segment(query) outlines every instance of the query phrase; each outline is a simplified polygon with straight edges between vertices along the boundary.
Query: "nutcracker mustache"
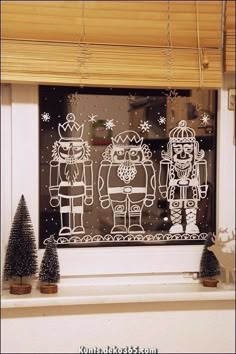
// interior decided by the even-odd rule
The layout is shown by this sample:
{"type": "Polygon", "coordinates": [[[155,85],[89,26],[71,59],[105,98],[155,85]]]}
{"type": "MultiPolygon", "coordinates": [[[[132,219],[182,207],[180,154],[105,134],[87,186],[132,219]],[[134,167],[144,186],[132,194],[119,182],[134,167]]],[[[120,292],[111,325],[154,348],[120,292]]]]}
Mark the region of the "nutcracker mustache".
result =
{"type": "Polygon", "coordinates": [[[189,168],[191,165],[190,161],[186,161],[188,162],[176,162],[176,168],[181,169],[179,170],[184,170],[189,168]]]}
{"type": "Polygon", "coordinates": [[[81,158],[77,158],[74,156],[72,157],[67,157],[66,156],[65,161],[67,164],[71,164],[71,165],[76,163],[81,158]]]}
{"type": "Polygon", "coordinates": [[[117,174],[120,179],[126,184],[127,184],[134,179],[137,172],[137,170],[135,164],[130,161],[126,161],[122,163],[121,163],[118,168],[117,174]]]}

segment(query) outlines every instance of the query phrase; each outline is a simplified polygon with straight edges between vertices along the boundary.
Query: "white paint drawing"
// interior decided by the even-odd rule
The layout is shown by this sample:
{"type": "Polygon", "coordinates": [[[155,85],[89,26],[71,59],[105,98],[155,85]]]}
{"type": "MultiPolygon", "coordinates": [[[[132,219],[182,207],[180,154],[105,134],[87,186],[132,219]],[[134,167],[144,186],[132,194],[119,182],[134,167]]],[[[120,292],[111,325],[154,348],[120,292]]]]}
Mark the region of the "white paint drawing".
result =
{"type": "Polygon", "coordinates": [[[150,125],[148,121],[144,121],[144,123],[141,119],[141,122],[139,126],[139,129],[143,132],[149,132],[151,127],[153,126],[151,125],[150,125]]]}
{"type": "MultiPolygon", "coordinates": [[[[125,234],[117,233],[110,235],[111,234],[99,235],[100,234],[92,235],[89,234],[81,236],[71,236],[70,238],[61,236],[56,241],[57,244],[91,244],[91,245],[98,242],[106,244],[113,243],[127,242],[132,243],[143,242],[151,244],[155,244],[157,242],[162,242],[166,243],[166,241],[173,241],[184,242],[187,240],[200,240],[204,241],[208,237],[208,233],[201,233],[197,235],[195,234],[172,234],[166,233],[168,234],[156,233],[158,234],[131,233],[125,234]]],[[[44,240],[44,246],[48,242],[49,238],[44,240]]]]}
{"type": "Polygon", "coordinates": [[[188,127],[186,121],[181,120],[176,127],[171,130],[169,134],[169,141],[167,145],[167,151],[162,151],[162,159],[160,163],[159,180],[159,188],[162,198],[167,199],[169,203],[170,213],[172,224],[169,233],[183,233],[182,214],[185,213],[186,223],[186,228],[185,232],[190,234],[199,233],[199,229],[196,223],[198,204],[200,200],[206,198],[208,188],[207,181],[207,163],[204,158],[205,154],[204,150],[199,150],[199,143],[196,141],[195,132],[192,128],[188,127]]]}
{"type": "Polygon", "coordinates": [[[106,122],[104,123],[106,130],[113,130],[113,127],[115,127],[115,125],[113,121],[113,119],[109,119],[111,120],[106,120],[106,122]]]}
{"type": "Polygon", "coordinates": [[[51,117],[50,117],[49,113],[43,112],[45,113],[41,114],[41,117],[42,121],[47,122],[49,122],[51,117]]]}
{"type": "Polygon", "coordinates": [[[68,100],[71,105],[77,105],[75,106],[79,105],[80,101],[80,94],[77,92],[74,93],[69,95],[68,96],[68,100]]]}
{"type": "Polygon", "coordinates": [[[111,234],[122,233],[145,233],[142,224],[142,211],[144,206],[149,207],[153,205],[155,199],[156,185],[155,171],[151,159],[151,152],[148,146],[143,144],[143,140],[136,131],[128,130],[117,135],[112,139],[112,143],[106,149],[103,154],[103,159],[100,166],[98,180],[99,198],[101,206],[104,209],[111,207],[113,212],[113,226],[111,230],[111,234]]]}
{"type": "Polygon", "coordinates": [[[161,115],[158,119],[159,126],[160,125],[162,125],[166,123],[166,117],[162,116],[161,115]]]}
{"type": "Polygon", "coordinates": [[[97,121],[96,118],[97,116],[98,118],[98,115],[94,115],[93,113],[89,115],[88,116],[89,120],[87,121],[94,123],[97,121]]]}
{"type": "Polygon", "coordinates": [[[178,96],[178,91],[177,93],[176,89],[172,89],[174,90],[170,89],[168,93],[164,93],[164,94],[167,98],[167,101],[172,102],[170,103],[175,104],[176,102],[176,100],[178,96]]]}
{"type": "Polygon", "coordinates": [[[74,114],[70,113],[66,115],[66,122],[63,124],[58,124],[58,131],[60,139],[53,144],[52,159],[50,162],[50,185],[49,189],[50,195],[50,205],[54,208],[60,206],[61,226],[59,236],[66,236],[81,234],[85,232],[83,224],[84,205],[91,205],[93,202],[93,177],[92,162],[89,158],[90,154],[90,148],[88,142],[82,139],[83,130],[84,126],[78,124],[75,120],[74,114]]]}
{"type": "Polygon", "coordinates": [[[209,113],[208,115],[205,111],[201,116],[200,121],[201,119],[202,124],[206,126],[209,124],[210,118],[209,113]]]}

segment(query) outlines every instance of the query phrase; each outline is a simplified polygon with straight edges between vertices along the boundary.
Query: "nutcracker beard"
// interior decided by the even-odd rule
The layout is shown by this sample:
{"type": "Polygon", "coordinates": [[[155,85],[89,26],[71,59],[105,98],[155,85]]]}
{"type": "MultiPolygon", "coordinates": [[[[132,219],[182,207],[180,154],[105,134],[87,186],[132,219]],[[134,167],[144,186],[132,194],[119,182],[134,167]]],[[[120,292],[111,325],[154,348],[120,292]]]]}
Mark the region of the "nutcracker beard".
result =
{"type": "Polygon", "coordinates": [[[192,169],[192,164],[189,160],[188,162],[180,163],[181,162],[176,162],[175,168],[177,175],[177,176],[179,179],[188,178],[192,169]]]}
{"type": "Polygon", "coordinates": [[[126,161],[122,163],[121,163],[118,168],[117,173],[118,177],[126,184],[127,184],[134,179],[137,172],[137,171],[136,167],[134,163],[130,161],[126,161]]]}

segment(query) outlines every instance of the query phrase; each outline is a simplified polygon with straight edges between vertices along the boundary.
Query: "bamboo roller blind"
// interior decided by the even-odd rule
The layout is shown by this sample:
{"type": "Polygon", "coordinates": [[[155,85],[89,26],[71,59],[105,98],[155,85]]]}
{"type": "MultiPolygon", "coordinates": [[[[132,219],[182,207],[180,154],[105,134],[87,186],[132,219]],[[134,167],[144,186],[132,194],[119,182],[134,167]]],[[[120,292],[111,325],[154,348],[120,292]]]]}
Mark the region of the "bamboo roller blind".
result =
{"type": "Polygon", "coordinates": [[[224,65],[225,63],[224,68],[226,72],[235,72],[235,1],[233,0],[229,0],[226,2],[225,21],[225,35],[224,60],[225,58],[224,65]]]}
{"type": "Polygon", "coordinates": [[[221,51],[222,1],[209,1],[42,1],[2,1],[2,80],[6,82],[29,82],[33,83],[87,85],[98,86],[186,87],[205,87],[214,88],[221,87],[221,51]],[[203,53],[207,54],[208,68],[202,66],[203,53]]]}

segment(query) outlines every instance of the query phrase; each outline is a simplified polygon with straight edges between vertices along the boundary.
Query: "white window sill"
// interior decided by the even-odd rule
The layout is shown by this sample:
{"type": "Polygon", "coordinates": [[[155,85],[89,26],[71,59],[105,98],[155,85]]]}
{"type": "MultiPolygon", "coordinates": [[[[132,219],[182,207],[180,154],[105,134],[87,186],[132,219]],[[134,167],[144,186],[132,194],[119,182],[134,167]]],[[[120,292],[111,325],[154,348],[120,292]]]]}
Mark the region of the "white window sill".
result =
{"type": "Polygon", "coordinates": [[[100,286],[96,285],[71,286],[59,285],[57,294],[47,295],[41,294],[38,289],[33,289],[31,294],[25,295],[10,295],[8,290],[3,290],[1,304],[3,308],[37,307],[50,306],[81,305],[99,304],[140,303],[147,303],[179,301],[204,301],[215,300],[219,301],[226,300],[235,300],[235,293],[234,289],[211,288],[204,287],[200,284],[143,284],[115,285],[113,284],[100,286]]]}

